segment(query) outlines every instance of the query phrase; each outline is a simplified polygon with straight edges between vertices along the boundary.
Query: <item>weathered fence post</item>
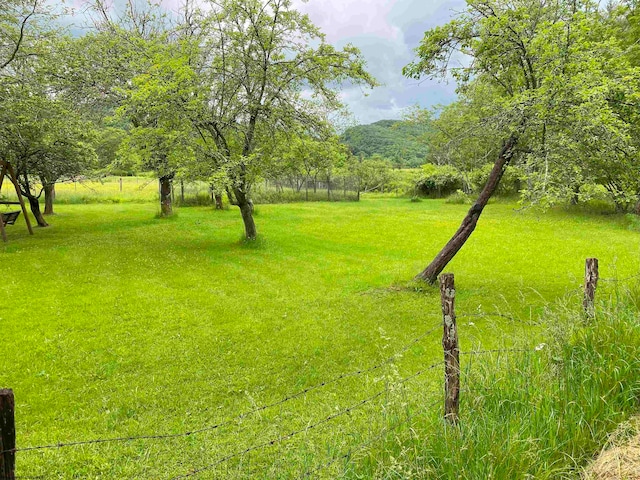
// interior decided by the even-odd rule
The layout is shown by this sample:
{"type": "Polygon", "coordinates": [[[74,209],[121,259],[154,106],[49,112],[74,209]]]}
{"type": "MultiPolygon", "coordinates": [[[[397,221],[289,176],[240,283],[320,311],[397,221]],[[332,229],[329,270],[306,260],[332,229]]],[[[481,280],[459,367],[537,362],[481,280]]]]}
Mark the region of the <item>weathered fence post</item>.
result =
{"type": "Polygon", "coordinates": [[[16,437],[14,411],[15,405],[13,390],[3,388],[0,392],[0,453],[0,470],[0,480],[15,480],[15,441],[16,437]]]}
{"type": "Polygon", "coordinates": [[[120,192],[124,191],[123,190],[123,181],[122,177],[119,178],[119,182],[120,192]]]}
{"type": "Polygon", "coordinates": [[[594,316],[594,306],[595,294],[599,277],[599,273],[598,258],[587,258],[585,265],[584,299],[583,304],[584,310],[587,316],[594,316]]]}
{"type": "Polygon", "coordinates": [[[454,274],[442,274],[440,277],[440,286],[443,320],[443,337],[442,342],[444,351],[445,369],[445,406],[444,416],[446,420],[453,424],[458,424],[460,385],[460,366],[458,336],[454,304],[455,296],[454,274]]]}

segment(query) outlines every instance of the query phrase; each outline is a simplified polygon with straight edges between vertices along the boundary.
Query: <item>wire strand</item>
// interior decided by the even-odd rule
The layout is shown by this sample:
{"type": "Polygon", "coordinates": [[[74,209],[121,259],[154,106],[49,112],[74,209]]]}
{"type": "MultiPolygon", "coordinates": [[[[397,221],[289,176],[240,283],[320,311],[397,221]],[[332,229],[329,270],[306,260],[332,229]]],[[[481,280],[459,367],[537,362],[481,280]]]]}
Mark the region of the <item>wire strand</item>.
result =
{"type": "Polygon", "coordinates": [[[283,404],[305,395],[312,391],[316,390],[350,377],[354,377],[375,371],[390,363],[425,338],[440,328],[440,325],[424,333],[382,362],[368,368],[345,373],[326,381],[311,386],[285,397],[280,400],[246,411],[233,418],[211,425],[188,431],[170,434],[155,434],[97,439],[67,442],[19,448],[1,451],[0,454],[36,451],[36,450],[57,449],[87,445],[144,440],[166,440],[186,437],[211,431],[224,427],[255,414],[283,404]]]}
{"type": "MultiPolygon", "coordinates": [[[[363,443],[355,447],[349,448],[347,452],[334,458],[327,462],[323,463],[312,469],[308,470],[298,477],[299,479],[306,478],[320,471],[330,467],[338,461],[346,459],[352,456],[353,453],[364,449],[375,442],[381,439],[390,432],[395,430],[401,426],[410,422],[416,416],[412,416],[404,419],[404,420],[395,422],[393,425],[383,428],[381,432],[363,443]]],[[[426,406],[427,409],[432,408],[443,400],[439,399],[438,400],[426,406]]]]}
{"type": "MultiPolygon", "coordinates": [[[[212,463],[196,469],[184,474],[172,477],[171,480],[178,480],[195,476],[201,473],[212,469],[221,464],[239,456],[242,456],[248,453],[278,444],[290,439],[302,433],[305,433],[344,415],[365,405],[378,398],[389,391],[388,387],[336,413],[332,414],[313,424],[276,438],[227,455],[212,463]]],[[[398,384],[403,384],[421,375],[427,371],[443,364],[443,362],[438,362],[415,373],[414,374],[399,381],[398,384]]]]}

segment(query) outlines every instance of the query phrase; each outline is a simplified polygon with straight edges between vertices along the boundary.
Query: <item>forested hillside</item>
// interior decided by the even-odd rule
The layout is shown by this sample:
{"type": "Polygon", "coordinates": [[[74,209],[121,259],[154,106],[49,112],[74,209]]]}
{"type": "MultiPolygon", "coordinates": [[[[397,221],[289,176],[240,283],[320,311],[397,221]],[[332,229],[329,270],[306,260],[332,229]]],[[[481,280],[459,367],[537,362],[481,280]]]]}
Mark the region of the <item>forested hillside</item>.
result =
{"type": "Polygon", "coordinates": [[[424,138],[426,126],[394,120],[382,120],[368,125],[360,125],[347,129],[340,137],[341,141],[349,147],[354,155],[362,155],[366,157],[377,155],[389,160],[397,167],[414,167],[423,164],[428,151],[424,138]]]}

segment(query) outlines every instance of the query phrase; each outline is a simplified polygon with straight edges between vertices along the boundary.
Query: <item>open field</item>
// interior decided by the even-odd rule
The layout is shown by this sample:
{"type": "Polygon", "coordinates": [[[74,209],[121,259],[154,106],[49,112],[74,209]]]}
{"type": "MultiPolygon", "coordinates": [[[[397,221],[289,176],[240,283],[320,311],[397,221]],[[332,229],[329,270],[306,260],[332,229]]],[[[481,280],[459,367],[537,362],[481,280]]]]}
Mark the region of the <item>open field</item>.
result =
{"type": "MultiPolygon", "coordinates": [[[[262,238],[254,245],[241,243],[242,224],[237,209],[216,212],[209,208],[183,208],[174,219],[155,219],[156,204],[58,205],[50,227],[30,238],[21,224],[8,229],[9,243],[1,248],[2,276],[0,384],[15,389],[19,446],[145,434],[182,432],[212,425],[335,376],[377,364],[426,331],[437,328],[389,366],[319,388],[286,403],[201,434],[161,441],[145,440],[20,453],[17,475],[43,475],[47,478],[171,478],[212,463],[220,458],[306,427],[441,359],[438,292],[434,289],[416,291],[409,282],[452,234],[468,207],[436,201],[412,203],[405,199],[365,197],[361,203],[260,205],[255,218],[262,238]]],[[[455,273],[462,349],[503,347],[518,341],[536,345],[541,327],[533,322],[545,306],[561,298],[578,305],[585,256],[599,257],[602,278],[628,277],[640,272],[640,233],[627,227],[623,217],[583,214],[516,212],[514,204],[490,204],[473,236],[447,270],[455,273]],[[496,316],[463,316],[502,312],[515,319],[496,316]]],[[[339,418],[274,445],[240,456],[199,474],[197,478],[295,478],[378,431],[403,409],[440,408],[440,369],[435,369],[339,418]]],[[[343,461],[319,473],[333,479],[342,472],[343,461]]],[[[598,295],[606,296],[614,283],[603,283],[598,295]]]]}
{"type": "MultiPolygon", "coordinates": [[[[73,181],[60,182],[56,184],[56,204],[89,204],[102,203],[106,204],[159,202],[158,179],[154,173],[136,176],[108,176],[99,178],[84,178],[73,181]]],[[[319,182],[316,193],[311,185],[307,191],[302,187],[295,189],[284,180],[279,188],[272,182],[261,182],[253,187],[252,196],[255,203],[284,203],[305,201],[327,201],[326,184],[319,182]]],[[[184,203],[188,205],[207,205],[213,202],[208,183],[201,181],[180,182],[177,178],[173,183],[174,201],[179,206],[182,202],[182,195],[184,195],[184,203]]],[[[331,201],[356,200],[357,194],[353,189],[353,182],[347,186],[351,189],[343,189],[342,182],[336,182],[330,193],[331,201]]],[[[6,180],[2,186],[1,195],[12,200],[16,199],[14,186],[6,180]]]]}

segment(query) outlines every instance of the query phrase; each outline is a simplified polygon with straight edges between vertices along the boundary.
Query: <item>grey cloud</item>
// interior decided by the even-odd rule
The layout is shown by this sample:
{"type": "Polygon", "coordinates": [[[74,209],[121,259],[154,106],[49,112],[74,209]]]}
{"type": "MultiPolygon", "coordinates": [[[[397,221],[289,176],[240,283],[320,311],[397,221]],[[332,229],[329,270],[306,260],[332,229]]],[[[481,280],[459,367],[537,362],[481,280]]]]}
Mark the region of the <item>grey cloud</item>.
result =
{"type": "Polygon", "coordinates": [[[310,19],[327,35],[327,40],[339,47],[351,43],[361,50],[370,71],[382,85],[366,95],[361,89],[348,87],[343,92],[345,101],[359,123],[368,123],[387,118],[399,118],[407,108],[417,105],[424,107],[448,103],[455,99],[455,85],[430,81],[419,82],[404,78],[401,73],[404,66],[413,60],[414,51],[426,30],[449,20],[454,10],[464,8],[464,0],[312,0],[308,3],[297,3],[296,6],[309,15],[310,19]]]}
{"type": "MultiPolygon", "coordinates": [[[[449,20],[453,10],[464,8],[465,0],[312,0],[308,2],[293,0],[294,7],[308,14],[310,18],[326,35],[328,41],[340,48],[350,42],[361,50],[367,62],[369,70],[382,85],[373,90],[368,96],[359,88],[345,86],[343,93],[345,101],[359,122],[368,123],[384,118],[399,118],[405,109],[417,104],[424,107],[451,102],[455,97],[455,85],[428,81],[418,82],[404,78],[401,73],[403,66],[411,62],[414,56],[413,50],[422,38],[426,30],[449,20]]],[[[166,7],[176,7],[180,0],[161,0],[166,7]]],[[[60,4],[62,0],[47,0],[53,4],[60,4]]],[[[73,4],[83,0],[71,0],[73,4]]],[[[112,0],[117,3],[123,0],[112,0]]]]}

